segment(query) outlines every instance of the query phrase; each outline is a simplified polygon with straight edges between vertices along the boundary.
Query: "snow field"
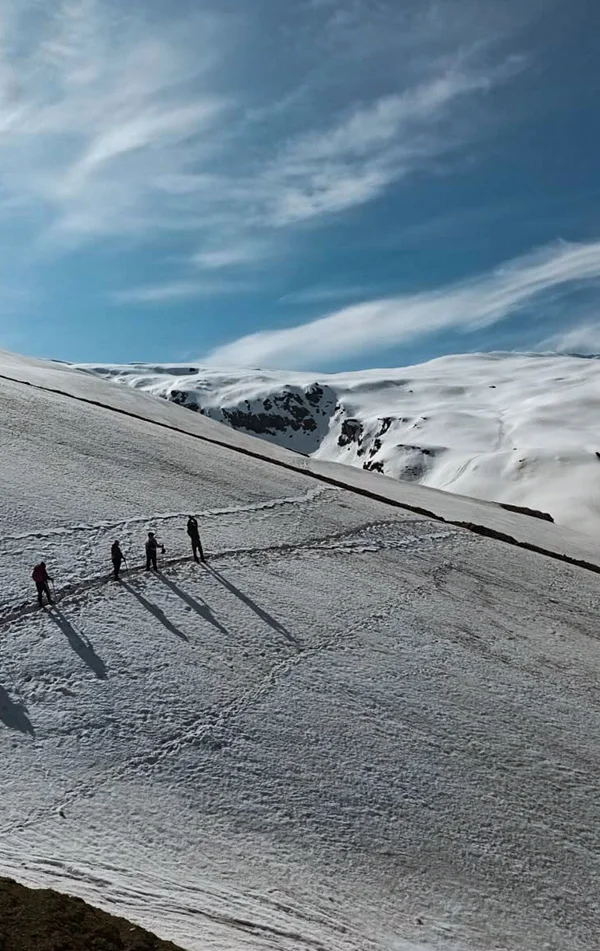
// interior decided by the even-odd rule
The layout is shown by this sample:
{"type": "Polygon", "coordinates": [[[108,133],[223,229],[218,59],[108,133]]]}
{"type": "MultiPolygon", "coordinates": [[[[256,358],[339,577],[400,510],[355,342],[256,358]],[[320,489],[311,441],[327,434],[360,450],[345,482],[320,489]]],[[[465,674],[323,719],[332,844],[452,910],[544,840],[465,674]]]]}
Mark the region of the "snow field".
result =
{"type": "MultiPolygon", "coordinates": [[[[32,884],[55,885],[128,917],[190,949],[279,949],[283,951],[430,951],[434,949],[591,951],[596,948],[600,908],[600,712],[597,701],[600,655],[597,630],[598,578],[593,574],[331,486],[282,468],[60,396],[1,381],[0,447],[2,591],[0,609],[0,794],[0,871],[32,884]],[[41,551],[64,596],[54,613],[23,608],[24,593],[32,598],[31,565],[41,551]],[[138,570],[148,528],[166,540],[167,562],[158,576],[138,570]],[[120,537],[135,569],[120,585],[106,579],[112,537],[120,537]],[[210,563],[205,569],[190,562],[184,520],[197,512],[210,563]]],[[[122,392],[92,379],[94,395],[122,392]]]]}

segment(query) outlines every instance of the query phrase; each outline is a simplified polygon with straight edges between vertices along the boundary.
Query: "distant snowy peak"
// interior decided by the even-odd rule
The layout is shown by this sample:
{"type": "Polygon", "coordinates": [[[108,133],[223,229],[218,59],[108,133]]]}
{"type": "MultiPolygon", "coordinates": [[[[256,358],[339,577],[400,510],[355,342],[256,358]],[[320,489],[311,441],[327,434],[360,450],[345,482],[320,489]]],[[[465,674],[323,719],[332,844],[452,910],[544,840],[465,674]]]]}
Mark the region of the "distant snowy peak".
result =
{"type": "Polygon", "coordinates": [[[583,531],[600,528],[600,435],[598,408],[600,404],[600,361],[570,356],[520,354],[474,354],[446,357],[413,367],[326,375],[290,372],[173,365],[85,366],[88,371],[169,400],[235,428],[299,452],[461,494],[550,512],[557,520],[583,531]]]}

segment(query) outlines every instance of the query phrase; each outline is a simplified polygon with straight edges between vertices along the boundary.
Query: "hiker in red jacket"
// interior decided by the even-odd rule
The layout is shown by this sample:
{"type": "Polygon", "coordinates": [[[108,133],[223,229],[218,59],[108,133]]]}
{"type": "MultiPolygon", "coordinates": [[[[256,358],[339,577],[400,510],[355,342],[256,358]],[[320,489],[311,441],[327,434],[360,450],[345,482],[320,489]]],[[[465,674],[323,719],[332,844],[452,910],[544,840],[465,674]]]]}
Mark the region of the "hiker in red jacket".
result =
{"type": "Polygon", "coordinates": [[[50,591],[49,584],[52,579],[48,574],[44,561],[42,562],[35,566],[32,574],[32,578],[36,586],[39,606],[43,607],[43,594],[45,593],[49,604],[53,603],[50,591]]]}

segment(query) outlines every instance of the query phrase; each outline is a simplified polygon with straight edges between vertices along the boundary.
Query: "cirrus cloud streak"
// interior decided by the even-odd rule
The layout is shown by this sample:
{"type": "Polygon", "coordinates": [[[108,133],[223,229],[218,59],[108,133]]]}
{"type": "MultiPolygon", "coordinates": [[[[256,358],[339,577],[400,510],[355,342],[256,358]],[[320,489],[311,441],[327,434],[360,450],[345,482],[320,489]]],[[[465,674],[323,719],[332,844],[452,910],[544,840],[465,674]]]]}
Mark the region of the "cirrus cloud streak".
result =
{"type": "Polygon", "coordinates": [[[343,359],[380,352],[387,347],[400,345],[421,337],[445,330],[471,331],[497,323],[521,311],[534,299],[542,295],[561,293],[569,286],[600,278],[600,242],[579,245],[560,243],[517,259],[490,273],[460,284],[424,292],[369,301],[341,309],[315,320],[289,328],[253,333],[214,350],[204,358],[212,365],[256,365],[285,368],[316,368],[343,359]]]}

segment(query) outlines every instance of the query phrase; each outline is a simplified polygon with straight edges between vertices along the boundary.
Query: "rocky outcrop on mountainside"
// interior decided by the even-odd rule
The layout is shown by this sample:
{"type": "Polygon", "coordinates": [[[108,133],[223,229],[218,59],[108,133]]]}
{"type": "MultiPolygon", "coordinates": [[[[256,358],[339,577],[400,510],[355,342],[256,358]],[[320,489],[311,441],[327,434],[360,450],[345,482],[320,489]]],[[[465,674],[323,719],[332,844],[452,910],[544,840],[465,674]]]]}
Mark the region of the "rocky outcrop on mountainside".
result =
{"type": "Polygon", "coordinates": [[[307,387],[287,386],[262,398],[241,400],[229,406],[226,402],[217,407],[204,407],[199,403],[197,391],[171,390],[169,400],[204,414],[237,430],[245,431],[299,452],[309,454],[316,451],[329,431],[331,420],[339,409],[335,391],[328,386],[315,383],[307,387]]]}
{"type": "Polygon", "coordinates": [[[365,470],[377,472],[415,483],[421,481],[431,468],[436,457],[444,451],[443,447],[433,448],[399,442],[394,439],[394,432],[398,430],[398,438],[405,434],[407,426],[413,425],[414,421],[406,417],[384,416],[372,421],[366,422],[350,417],[341,420],[337,444],[340,449],[345,449],[356,456],[355,463],[359,461],[365,470]]]}

